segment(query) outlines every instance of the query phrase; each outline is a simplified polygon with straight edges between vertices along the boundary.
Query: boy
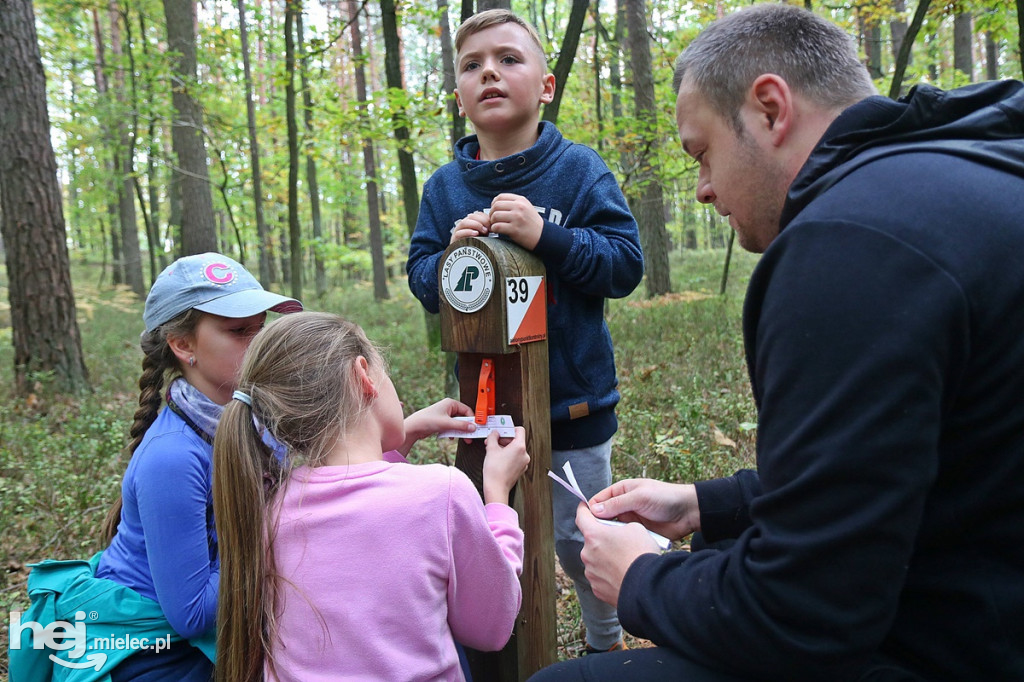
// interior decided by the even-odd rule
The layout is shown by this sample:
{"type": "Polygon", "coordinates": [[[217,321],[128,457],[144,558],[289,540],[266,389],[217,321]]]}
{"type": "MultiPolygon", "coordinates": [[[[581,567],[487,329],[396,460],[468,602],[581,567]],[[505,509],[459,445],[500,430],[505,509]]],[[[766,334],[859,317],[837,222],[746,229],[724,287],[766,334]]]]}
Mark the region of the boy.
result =
{"type": "MultiPolygon", "coordinates": [[[[427,180],[407,265],[410,289],[429,312],[439,312],[438,265],[449,243],[465,237],[490,235],[509,239],[538,256],[547,267],[548,325],[551,393],[552,469],[559,471],[568,460],[584,493],[591,496],[611,483],[611,439],[618,427],[614,409],[619,399],[611,339],[603,318],[605,297],[625,297],[640,283],[644,271],[637,225],[612,173],[593,149],[566,141],[552,123],[540,123],[540,107],[554,98],[555,78],[546,71],[545,55],[534,27],[505,9],[478,13],[461,25],[455,38],[457,87],[456,96],[460,114],[469,118],[476,132],[456,142],[455,159],[438,170],[427,180]]],[[[563,569],[574,581],[586,630],[586,654],[625,648],[615,608],[594,597],[581,561],[582,537],[575,525],[576,497],[555,485],[553,495],[556,552],[563,569]]]]}

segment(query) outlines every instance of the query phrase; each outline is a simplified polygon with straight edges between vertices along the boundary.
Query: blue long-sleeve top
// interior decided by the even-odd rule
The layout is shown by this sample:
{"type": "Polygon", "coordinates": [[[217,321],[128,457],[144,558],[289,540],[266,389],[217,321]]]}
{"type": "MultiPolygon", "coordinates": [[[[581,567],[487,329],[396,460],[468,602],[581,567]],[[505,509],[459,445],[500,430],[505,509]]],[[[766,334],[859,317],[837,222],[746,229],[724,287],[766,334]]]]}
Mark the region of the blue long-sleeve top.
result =
{"type": "Polygon", "coordinates": [[[156,601],[162,609],[167,620],[179,635],[188,639],[202,634],[215,626],[219,575],[219,564],[212,506],[212,446],[203,439],[173,411],[165,407],[151,426],[131,458],[122,482],[123,508],[117,534],[103,555],[95,576],[112,580],[156,601]]]}
{"type": "Polygon", "coordinates": [[[558,450],[593,446],[610,438],[618,427],[613,410],[619,399],[611,337],[603,318],[605,298],[621,298],[631,293],[643,278],[643,260],[637,224],[613,174],[594,149],[566,140],[552,123],[541,122],[538,141],[528,149],[499,160],[479,160],[477,135],[466,136],[456,144],[454,160],[437,170],[426,182],[406,267],[410,289],[430,313],[439,311],[438,267],[444,251],[449,246],[453,224],[469,214],[490,207],[492,199],[500,193],[514,193],[528,198],[544,220],[541,239],[532,252],[545,263],[548,294],[548,331],[551,398],[552,446],[558,450]]]}

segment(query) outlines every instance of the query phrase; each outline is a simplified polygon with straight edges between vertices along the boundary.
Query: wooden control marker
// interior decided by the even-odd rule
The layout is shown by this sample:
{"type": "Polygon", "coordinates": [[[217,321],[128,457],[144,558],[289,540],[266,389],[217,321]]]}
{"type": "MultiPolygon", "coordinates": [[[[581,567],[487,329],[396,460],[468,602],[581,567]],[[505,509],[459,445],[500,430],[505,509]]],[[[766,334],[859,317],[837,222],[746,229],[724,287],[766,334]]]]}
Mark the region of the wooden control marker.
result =
{"type": "MultiPolygon", "coordinates": [[[[524,534],[523,602],[511,641],[500,653],[467,652],[474,679],[483,682],[521,682],[542,668],[556,662],[556,600],[551,485],[546,475],[551,463],[550,399],[546,313],[545,269],[539,259],[517,245],[504,240],[473,237],[456,241],[444,252],[439,273],[441,340],[442,350],[456,352],[461,400],[476,409],[476,422],[489,413],[510,415],[516,425],[525,426],[530,465],[514,490],[512,504],[517,511],[524,534]]],[[[483,440],[459,441],[456,463],[482,491],[482,467],[485,449],[483,440]]]]}

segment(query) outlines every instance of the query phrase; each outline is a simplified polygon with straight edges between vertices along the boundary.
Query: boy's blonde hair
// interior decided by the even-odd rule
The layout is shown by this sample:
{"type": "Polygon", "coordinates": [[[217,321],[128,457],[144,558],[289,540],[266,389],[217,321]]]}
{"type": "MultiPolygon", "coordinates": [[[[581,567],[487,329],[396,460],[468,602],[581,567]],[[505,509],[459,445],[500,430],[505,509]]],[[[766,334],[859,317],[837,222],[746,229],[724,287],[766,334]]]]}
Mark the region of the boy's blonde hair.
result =
{"type": "Polygon", "coordinates": [[[528,22],[507,9],[493,9],[483,11],[473,15],[461,24],[456,31],[455,44],[456,55],[460,52],[465,42],[469,37],[486,29],[505,23],[512,23],[518,25],[526,31],[538,53],[546,64],[547,58],[537,30],[528,22]]]}

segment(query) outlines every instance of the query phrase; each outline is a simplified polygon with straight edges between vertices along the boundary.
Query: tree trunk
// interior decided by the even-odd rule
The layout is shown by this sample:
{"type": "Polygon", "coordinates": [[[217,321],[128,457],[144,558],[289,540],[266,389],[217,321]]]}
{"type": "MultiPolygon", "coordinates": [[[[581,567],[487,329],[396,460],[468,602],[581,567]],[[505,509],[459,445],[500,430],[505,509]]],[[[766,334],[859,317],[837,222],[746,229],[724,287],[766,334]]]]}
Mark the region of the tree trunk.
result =
{"type": "Polygon", "coordinates": [[[465,135],[465,119],[459,115],[454,93],[456,86],[452,37],[449,27],[448,5],[447,0],[438,0],[439,26],[442,60],[443,87],[446,94],[447,111],[451,122],[451,148],[453,152],[456,141],[465,135]]]}
{"type": "Polygon", "coordinates": [[[954,68],[964,74],[969,82],[973,82],[973,24],[971,12],[959,9],[954,13],[954,68]]]}
{"type": "MultiPolygon", "coordinates": [[[[385,300],[389,298],[386,267],[384,256],[376,177],[375,154],[372,139],[366,137],[363,141],[364,174],[366,181],[366,193],[375,300],[385,300]]],[[[348,0],[352,38],[352,54],[355,65],[356,94],[361,116],[366,116],[367,87],[362,47],[362,40],[358,17],[359,8],[354,0],[348,0]]]]}
{"type": "Polygon", "coordinates": [[[592,10],[594,23],[594,30],[592,50],[593,55],[594,105],[595,121],[597,128],[597,148],[599,153],[603,153],[605,144],[603,114],[601,105],[602,79],[601,74],[606,65],[601,61],[600,48],[600,37],[604,29],[600,17],[599,7],[594,6],[592,10]]]}
{"type": "MultiPolygon", "coordinates": [[[[892,57],[894,61],[898,60],[899,54],[908,29],[907,23],[902,17],[905,10],[905,0],[893,0],[892,4],[893,14],[895,18],[890,22],[890,30],[892,46],[892,57]]],[[[908,58],[908,64],[912,62],[908,58]]]]}
{"type": "Polygon", "coordinates": [[[254,209],[257,228],[258,250],[260,281],[267,285],[272,281],[268,230],[264,214],[260,160],[260,153],[257,133],[247,26],[245,0],[236,0],[239,17],[239,30],[243,64],[250,160],[253,187],[254,209]]]}
{"type": "MultiPolygon", "coordinates": [[[[115,127],[118,143],[115,157],[119,172],[118,197],[122,265],[126,283],[140,299],[145,299],[147,291],[143,278],[137,219],[135,207],[136,184],[134,162],[135,129],[128,124],[136,119],[134,115],[130,118],[118,114],[115,127]]],[[[114,72],[115,100],[118,112],[127,112],[129,108],[125,101],[126,82],[122,63],[125,57],[120,27],[121,14],[116,0],[111,0],[107,8],[111,26],[110,45],[116,67],[114,72]]],[[[130,108],[132,112],[137,111],[137,103],[133,102],[130,108]]]]}
{"type": "Polygon", "coordinates": [[[295,77],[295,19],[302,11],[301,0],[286,0],[285,11],[285,31],[286,77],[285,81],[288,160],[288,214],[291,287],[290,296],[298,300],[302,300],[302,257],[301,230],[298,214],[298,183],[299,165],[298,132],[296,116],[295,77]]]}
{"type": "Polygon", "coordinates": [[[985,36],[986,72],[986,80],[998,80],[998,43],[996,39],[990,31],[986,31],[985,36]]]}
{"type": "MultiPolygon", "coordinates": [[[[160,147],[156,117],[150,115],[147,127],[148,147],[146,170],[149,216],[147,223],[147,241],[149,245],[150,276],[149,281],[150,286],[167,264],[164,252],[164,246],[160,231],[160,195],[158,178],[157,163],[160,147]]],[[[148,42],[146,35],[145,13],[140,12],[138,16],[142,50],[148,65],[148,42]]],[[[152,71],[147,68],[144,72],[144,100],[151,101],[154,94],[152,71]]]]}
{"type": "Polygon", "coordinates": [[[166,24],[168,51],[174,54],[172,79],[173,87],[172,101],[176,114],[172,127],[172,144],[178,162],[173,171],[180,190],[181,206],[181,256],[216,250],[217,246],[206,150],[203,134],[204,128],[201,108],[190,91],[197,78],[196,45],[194,27],[195,0],[162,0],[166,24]]]}
{"type": "Polygon", "coordinates": [[[734,230],[730,230],[726,251],[726,255],[723,267],[722,278],[721,276],[719,294],[724,295],[727,289],[728,277],[736,232],[734,230]]]}
{"type": "Polygon", "coordinates": [[[553,100],[544,107],[543,119],[552,123],[556,123],[561,99],[564,92],[564,85],[567,81],[573,64],[582,31],[583,25],[589,5],[589,0],[573,0],[570,15],[557,62],[554,71],[556,87],[553,100]]]}
{"type": "Polygon", "coordinates": [[[867,58],[867,69],[872,79],[877,79],[883,77],[883,72],[881,59],[882,51],[882,41],[881,28],[875,16],[871,16],[862,20],[862,31],[864,42],[865,51],[867,58]]]}
{"type": "MultiPolygon", "coordinates": [[[[393,103],[391,112],[394,136],[396,141],[401,178],[403,200],[408,234],[411,236],[414,231],[418,216],[419,198],[414,157],[411,150],[409,130],[407,126],[407,113],[404,105],[397,105],[393,103]]],[[[401,91],[404,98],[405,85],[402,64],[400,58],[400,38],[394,0],[381,0],[383,33],[385,45],[385,68],[387,87],[394,91],[401,91]]],[[[392,102],[403,101],[397,97],[392,102]]]]}
{"type": "Polygon", "coordinates": [[[903,78],[906,68],[910,62],[910,56],[913,44],[926,16],[930,0],[919,0],[918,6],[902,43],[896,60],[894,73],[890,88],[889,95],[890,99],[897,99],[901,91],[903,78]]]}
{"type": "Polygon", "coordinates": [[[83,356],[74,300],[55,155],[51,143],[44,71],[35,30],[35,20],[31,0],[0,0],[0,207],[0,232],[5,248],[14,357],[15,389],[20,396],[33,392],[36,378],[52,374],[56,390],[71,392],[88,389],[88,375],[83,356]]]}
{"type": "Polygon", "coordinates": [[[117,142],[111,122],[106,60],[105,52],[106,40],[103,34],[99,9],[95,7],[92,11],[95,56],[94,75],[98,104],[105,112],[100,121],[101,136],[107,151],[101,158],[107,172],[105,182],[107,186],[106,209],[111,225],[110,234],[112,285],[121,285],[124,281],[120,243],[120,230],[114,227],[120,223],[119,208],[115,200],[119,194],[119,189],[114,180],[117,170],[117,142]]]}
{"type": "MultiPolygon", "coordinates": [[[[150,217],[146,199],[143,194],[141,185],[134,175],[134,152],[139,132],[139,113],[147,100],[140,100],[135,59],[131,47],[134,43],[131,32],[130,11],[126,8],[124,19],[126,43],[129,47],[126,53],[128,60],[128,71],[130,83],[131,137],[130,136],[131,152],[127,157],[132,165],[132,185],[142,216],[148,248],[150,271],[151,276],[148,283],[144,281],[142,270],[141,252],[138,257],[138,276],[140,283],[140,298],[144,298],[147,290],[157,275],[155,256],[158,240],[154,237],[155,229],[150,217]]],[[[140,13],[140,22],[143,54],[146,54],[145,25],[140,13]]],[[[150,115],[149,132],[151,145],[155,145],[153,116],[150,115]]],[[[152,169],[152,152],[146,155],[150,158],[148,170],[152,169]]],[[[136,230],[135,243],[138,251],[138,235],[136,230]]],[[[151,189],[150,197],[155,196],[151,189]]],[[[147,87],[147,94],[151,90],[147,87]]]]}
{"type": "Polygon", "coordinates": [[[617,122],[623,117],[622,94],[623,87],[622,80],[622,63],[621,58],[626,26],[625,5],[625,0],[616,0],[615,5],[616,17],[615,21],[613,46],[611,63],[609,69],[609,76],[612,93],[611,102],[613,120],[617,122]]]}
{"type": "Polygon", "coordinates": [[[659,143],[656,126],[657,109],[655,103],[650,50],[647,30],[645,0],[626,0],[628,40],[633,79],[635,110],[636,116],[640,123],[641,148],[646,149],[646,156],[636,159],[639,199],[636,203],[634,213],[639,226],[644,255],[647,294],[651,297],[671,292],[671,286],[668,256],[668,241],[665,224],[663,192],[657,178],[656,166],[659,143]]]}
{"type": "Polygon", "coordinates": [[[319,300],[326,294],[327,288],[325,267],[322,255],[323,232],[316,161],[313,151],[316,137],[313,125],[313,109],[312,94],[308,79],[308,58],[305,48],[302,14],[297,15],[297,27],[298,49],[300,56],[300,66],[301,88],[303,100],[303,116],[306,139],[304,145],[306,153],[306,173],[311,212],[313,239],[314,280],[316,296],[319,300]]]}
{"type": "MultiPolygon", "coordinates": [[[[171,256],[171,261],[183,255],[182,250],[182,196],[180,178],[180,174],[174,170],[174,163],[169,163],[170,171],[170,176],[168,180],[168,194],[169,212],[167,230],[168,241],[174,244],[171,256]]],[[[173,133],[165,128],[162,136],[164,157],[169,161],[174,157],[173,144],[171,149],[166,148],[168,140],[173,137],[173,133]]]]}
{"type": "MultiPolygon", "coordinates": [[[[68,176],[67,205],[66,216],[71,229],[71,249],[79,249],[85,247],[85,241],[81,227],[82,222],[79,218],[79,205],[82,193],[79,181],[79,152],[76,145],[69,145],[68,164],[67,170],[68,176]]],[[[70,99],[69,116],[71,125],[77,126],[80,119],[78,97],[78,80],[73,78],[68,82],[70,99]]],[[[71,58],[71,72],[77,72],[78,64],[76,58],[71,58]]],[[[2,239],[0,239],[0,251],[2,251],[2,239]]]]}
{"type": "Polygon", "coordinates": [[[1024,0],[1016,0],[1016,14],[1018,22],[1018,55],[1021,65],[1022,77],[1024,77],[1024,0]]]}

